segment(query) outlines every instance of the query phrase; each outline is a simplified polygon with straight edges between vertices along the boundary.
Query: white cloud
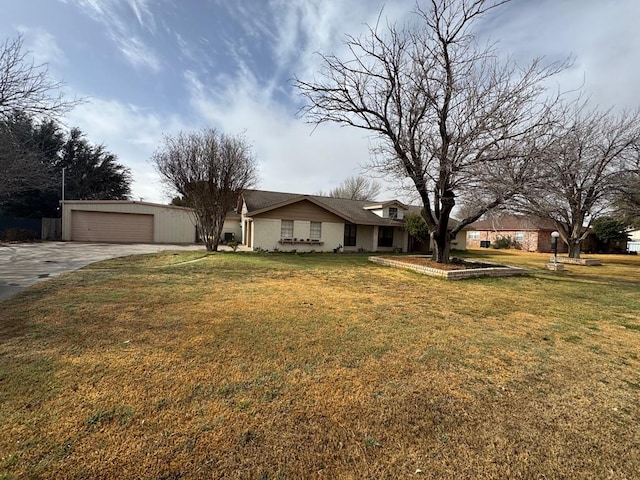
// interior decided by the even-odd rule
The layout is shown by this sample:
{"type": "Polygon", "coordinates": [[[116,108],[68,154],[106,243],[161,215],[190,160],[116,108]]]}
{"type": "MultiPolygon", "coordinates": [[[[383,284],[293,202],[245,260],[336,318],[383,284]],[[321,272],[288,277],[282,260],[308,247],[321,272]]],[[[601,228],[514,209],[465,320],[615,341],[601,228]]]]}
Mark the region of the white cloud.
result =
{"type": "Polygon", "coordinates": [[[23,34],[25,39],[25,47],[31,52],[36,64],[52,63],[60,64],[64,64],[66,60],[64,53],[58,44],[55,37],[50,33],[41,28],[32,28],[20,25],[16,27],[16,30],[23,34]]]}
{"type": "Polygon", "coordinates": [[[497,10],[483,26],[483,35],[490,35],[492,40],[499,40],[497,47],[502,52],[509,52],[521,65],[536,57],[543,57],[550,61],[564,59],[571,55],[574,61],[572,67],[555,78],[561,89],[568,90],[583,87],[594,103],[606,108],[611,107],[638,106],[638,98],[634,87],[640,74],[640,66],[636,59],[640,46],[640,36],[637,32],[637,19],[640,15],[640,3],[636,0],[618,0],[615,5],[599,0],[540,0],[536,2],[515,1],[497,10]]]}
{"type": "Polygon", "coordinates": [[[155,20],[150,8],[148,0],[128,0],[129,4],[135,15],[138,22],[141,27],[149,29],[151,31],[155,31],[155,20]]]}
{"type": "Polygon", "coordinates": [[[295,117],[294,113],[273,101],[252,79],[245,77],[228,84],[223,92],[212,92],[203,85],[192,71],[185,76],[192,96],[191,101],[195,111],[211,125],[229,134],[244,134],[251,143],[260,165],[261,188],[271,190],[311,193],[332,188],[348,177],[359,173],[360,165],[368,161],[368,140],[365,133],[332,125],[321,126],[312,134],[312,126],[295,117]]]}
{"type": "MultiPolygon", "coordinates": [[[[76,5],[88,16],[103,25],[106,29],[109,37],[113,40],[125,59],[135,67],[147,68],[157,74],[161,69],[162,65],[160,58],[151,47],[144,42],[129,23],[129,11],[123,8],[122,0],[75,0],[76,5]]],[[[146,0],[128,0],[127,4],[133,11],[139,26],[153,32],[155,28],[155,20],[146,0]]]]}
{"type": "Polygon", "coordinates": [[[197,127],[176,116],[164,117],[156,113],[131,105],[127,105],[115,100],[94,98],[91,102],[77,107],[65,118],[68,126],[77,126],[86,133],[89,141],[94,144],[104,144],[107,150],[117,155],[119,163],[129,167],[133,173],[132,195],[136,199],[143,198],[147,201],[165,203],[168,199],[150,159],[153,153],[159,147],[163,133],[174,134],[181,130],[189,130],[197,127]]]}
{"type": "MultiPolygon", "coordinates": [[[[377,22],[383,2],[355,1],[345,7],[344,2],[328,0],[275,0],[259,4],[268,10],[254,13],[244,3],[219,0],[220,6],[231,14],[231,21],[245,33],[217,43],[200,35],[195,43],[187,41],[189,33],[171,28],[181,55],[194,63],[183,75],[187,96],[184,100],[193,110],[188,122],[177,116],[166,118],[150,110],[143,110],[112,100],[99,100],[75,110],[72,116],[93,142],[102,142],[134,171],[134,196],[154,201],[165,201],[156,175],[148,160],[160,142],[161,134],[213,126],[231,134],[245,133],[260,163],[261,189],[311,193],[332,188],[349,176],[360,173],[360,166],[369,160],[369,139],[365,131],[325,123],[315,129],[295,116],[295,105],[301,103],[297,94],[285,80],[295,75],[311,81],[320,69],[320,59],[314,52],[345,54],[345,32],[357,36],[377,22]],[[275,64],[270,71],[258,67],[252,42],[257,41],[267,47],[275,64]],[[216,76],[207,76],[205,72],[212,69],[213,55],[206,55],[215,49],[224,50],[233,58],[233,65],[220,65],[216,76]]],[[[598,0],[542,0],[531,2],[513,1],[483,26],[493,40],[499,40],[498,48],[511,54],[521,63],[544,54],[551,60],[575,54],[576,64],[556,79],[563,89],[579,87],[586,75],[586,86],[595,101],[605,106],[613,104],[638,105],[635,83],[640,69],[635,59],[640,46],[634,22],[640,12],[640,3],[635,0],[619,0],[626,8],[613,8],[598,0]]],[[[130,29],[113,7],[115,1],[76,0],[114,32],[115,41],[132,64],[155,71],[162,69],[163,63],[130,29]]],[[[385,3],[381,25],[410,19],[413,1],[392,0],[385,3]]],[[[128,0],[139,26],[147,29],[153,20],[147,0],[128,0]]]]}
{"type": "Polygon", "coordinates": [[[161,60],[156,56],[154,52],[147,47],[143,41],[136,37],[127,38],[122,36],[114,35],[112,39],[117,43],[118,47],[128,61],[133,65],[137,67],[145,67],[156,73],[161,70],[161,60]]]}
{"type": "MultiPolygon", "coordinates": [[[[374,24],[380,12],[379,7],[372,11],[369,3],[353,3],[347,11],[340,2],[296,1],[276,1],[269,4],[273,11],[261,16],[253,16],[249,23],[259,31],[269,30],[266,24],[271,17],[272,31],[260,40],[267,41],[276,64],[269,79],[259,78],[254,71],[249,52],[239,38],[227,39],[228,51],[234,59],[234,71],[218,75],[213,82],[194,70],[185,71],[184,78],[194,112],[208,124],[230,134],[244,133],[253,146],[260,165],[261,189],[311,193],[330,190],[348,177],[362,173],[362,166],[369,162],[369,132],[325,123],[315,128],[296,116],[296,106],[301,100],[288,82],[295,73],[304,79],[313,76],[320,66],[317,51],[342,53],[345,49],[343,42],[345,31],[355,34],[366,31],[365,21],[374,24]],[[283,93],[293,102],[282,103],[278,96],[283,93]],[[287,77],[286,85],[280,77],[287,77]]],[[[406,9],[396,2],[384,10],[392,22],[407,15],[406,9]]],[[[241,17],[244,13],[240,5],[225,5],[235,15],[241,17]]]]}

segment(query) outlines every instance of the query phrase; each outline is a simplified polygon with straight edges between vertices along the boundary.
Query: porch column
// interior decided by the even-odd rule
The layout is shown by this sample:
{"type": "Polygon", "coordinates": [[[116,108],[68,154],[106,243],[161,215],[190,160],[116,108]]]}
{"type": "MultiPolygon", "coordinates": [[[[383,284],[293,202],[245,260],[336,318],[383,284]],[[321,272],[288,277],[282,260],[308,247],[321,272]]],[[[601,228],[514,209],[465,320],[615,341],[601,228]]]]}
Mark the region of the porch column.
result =
{"type": "Polygon", "coordinates": [[[374,226],[373,229],[373,233],[372,246],[373,246],[372,250],[373,252],[377,252],[378,246],[378,234],[379,228],[378,226],[374,226]]]}

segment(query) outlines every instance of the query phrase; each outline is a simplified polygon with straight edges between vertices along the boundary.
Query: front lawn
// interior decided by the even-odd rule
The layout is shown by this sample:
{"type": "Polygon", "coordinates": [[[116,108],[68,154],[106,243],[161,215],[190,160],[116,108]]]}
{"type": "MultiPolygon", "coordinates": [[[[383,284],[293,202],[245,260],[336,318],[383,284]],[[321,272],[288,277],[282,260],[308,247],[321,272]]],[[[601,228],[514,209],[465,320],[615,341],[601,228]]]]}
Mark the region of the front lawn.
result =
{"type": "MultiPolygon", "coordinates": [[[[404,478],[461,479],[494,478],[635,478],[640,469],[640,263],[630,256],[601,267],[567,267],[569,274],[537,273],[528,277],[492,278],[451,282],[369,263],[366,255],[294,254],[256,254],[187,252],[133,257],[102,262],[36,286],[0,304],[0,478],[146,478],[317,479],[404,478]]],[[[527,255],[493,250],[477,253],[489,261],[499,256],[504,263],[545,265],[527,255]]]]}

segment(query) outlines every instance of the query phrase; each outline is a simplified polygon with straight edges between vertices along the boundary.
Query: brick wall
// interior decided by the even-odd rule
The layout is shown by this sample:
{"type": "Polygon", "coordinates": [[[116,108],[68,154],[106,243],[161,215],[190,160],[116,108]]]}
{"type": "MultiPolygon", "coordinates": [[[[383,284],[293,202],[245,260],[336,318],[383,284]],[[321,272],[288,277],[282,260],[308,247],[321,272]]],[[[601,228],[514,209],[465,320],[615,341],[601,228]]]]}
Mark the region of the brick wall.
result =
{"type": "MultiPolygon", "coordinates": [[[[547,253],[552,252],[551,236],[550,235],[551,231],[542,230],[530,231],[480,231],[480,239],[469,239],[470,232],[467,232],[467,248],[480,248],[480,242],[487,240],[492,244],[500,237],[509,237],[516,242],[518,248],[526,251],[547,253]],[[516,234],[520,232],[524,235],[521,239],[516,240],[516,234]]],[[[558,244],[558,252],[567,252],[566,244],[560,240],[558,244]]]]}

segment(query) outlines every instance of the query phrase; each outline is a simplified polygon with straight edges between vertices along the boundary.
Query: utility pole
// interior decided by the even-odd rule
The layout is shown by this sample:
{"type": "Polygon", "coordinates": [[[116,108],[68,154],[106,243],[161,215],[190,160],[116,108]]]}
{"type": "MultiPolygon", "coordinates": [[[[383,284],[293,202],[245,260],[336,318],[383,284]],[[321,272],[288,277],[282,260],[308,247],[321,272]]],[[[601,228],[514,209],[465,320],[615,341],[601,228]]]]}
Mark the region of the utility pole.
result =
{"type": "Polygon", "coordinates": [[[64,203],[65,199],[65,173],[66,167],[63,167],[62,170],[62,203],[64,203]]]}

